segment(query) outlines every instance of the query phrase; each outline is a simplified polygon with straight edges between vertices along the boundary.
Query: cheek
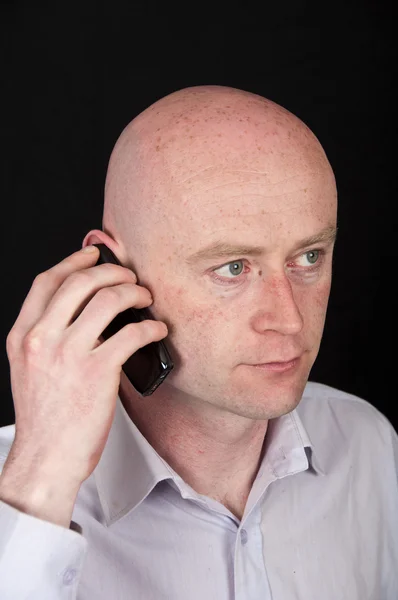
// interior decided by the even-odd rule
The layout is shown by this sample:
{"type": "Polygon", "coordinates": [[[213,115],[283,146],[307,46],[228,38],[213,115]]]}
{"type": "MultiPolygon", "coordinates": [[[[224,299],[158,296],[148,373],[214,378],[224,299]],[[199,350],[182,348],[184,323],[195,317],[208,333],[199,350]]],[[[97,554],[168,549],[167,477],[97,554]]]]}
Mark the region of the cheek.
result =
{"type": "Polygon", "coordinates": [[[318,329],[323,326],[326,314],[330,290],[330,282],[326,281],[315,286],[309,290],[301,291],[299,296],[296,300],[298,305],[306,327],[310,329],[318,329]]]}
{"type": "Polygon", "coordinates": [[[331,286],[330,280],[318,286],[314,291],[314,297],[313,297],[315,305],[317,306],[320,311],[326,312],[327,305],[329,297],[331,286]]]}
{"type": "Polygon", "coordinates": [[[176,287],[167,291],[162,298],[162,313],[169,329],[170,341],[170,350],[174,349],[175,364],[185,369],[185,373],[193,377],[198,364],[203,366],[217,362],[223,345],[221,341],[225,339],[223,325],[225,317],[219,307],[213,307],[208,304],[200,303],[187,295],[183,288],[176,287]]]}
{"type": "Polygon", "coordinates": [[[196,335],[207,338],[211,337],[213,331],[216,324],[220,324],[223,317],[223,311],[218,307],[212,307],[208,302],[202,303],[196,299],[188,296],[184,288],[179,286],[163,288],[157,294],[156,308],[153,312],[156,318],[162,319],[163,318],[168,325],[170,334],[174,334],[181,338],[185,338],[190,337],[191,344],[194,341],[191,336],[196,335]]]}

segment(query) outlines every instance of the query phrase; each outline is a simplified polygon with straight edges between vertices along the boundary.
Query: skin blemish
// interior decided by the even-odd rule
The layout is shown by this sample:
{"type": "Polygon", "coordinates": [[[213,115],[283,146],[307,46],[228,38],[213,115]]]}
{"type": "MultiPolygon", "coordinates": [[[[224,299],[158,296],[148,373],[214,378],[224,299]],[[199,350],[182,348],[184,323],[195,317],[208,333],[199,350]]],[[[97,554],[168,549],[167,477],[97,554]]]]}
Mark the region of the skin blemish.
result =
{"type": "Polygon", "coordinates": [[[259,270],[258,275],[261,276],[262,274],[262,270],[259,270]]]}

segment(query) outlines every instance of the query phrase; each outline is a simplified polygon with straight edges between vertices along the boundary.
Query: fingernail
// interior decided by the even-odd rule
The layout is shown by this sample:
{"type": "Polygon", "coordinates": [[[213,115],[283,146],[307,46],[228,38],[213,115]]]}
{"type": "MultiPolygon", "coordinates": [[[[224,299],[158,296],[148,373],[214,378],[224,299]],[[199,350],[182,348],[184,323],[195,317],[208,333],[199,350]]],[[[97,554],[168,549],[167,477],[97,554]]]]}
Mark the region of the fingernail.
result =
{"type": "Polygon", "coordinates": [[[84,253],[90,253],[98,250],[96,246],[92,245],[88,245],[90,246],[87,246],[81,250],[84,253]]]}

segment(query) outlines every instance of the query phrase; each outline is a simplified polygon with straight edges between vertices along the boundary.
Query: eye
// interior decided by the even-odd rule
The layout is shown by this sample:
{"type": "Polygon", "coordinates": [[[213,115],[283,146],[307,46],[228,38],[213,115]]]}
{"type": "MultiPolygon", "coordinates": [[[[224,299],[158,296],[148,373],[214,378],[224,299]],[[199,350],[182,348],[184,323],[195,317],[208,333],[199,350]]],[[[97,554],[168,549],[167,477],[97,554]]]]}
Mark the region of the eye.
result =
{"type": "Polygon", "coordinates": [[[244,268],[243,260],[238,260],[229,263],[213,271],[223,277],[230,278],[234,278],[234,276],[239,276],[242,272],[244,268]]]}
{"type": "Polygon", "coordinates": [[[325,250],[321,249],[314,249],[306,252],[290,263],[288,266],[293,269],[299,270],[304,273],[305,272],[311,272],[319,269],[322,265],[324,258],[325,250]]]}
{"type": "MultiPolygon", "coordinates": [[[[312,250],[303,254],[300,258],[305,257],[306,261],[307,259],[311,266],[312,265],[316,264],[319,260],[320,252],[319,250],[312,250]]],[[[308,264],[306,265],[302,265],[304,266],[308,266],[308,264]]]]}

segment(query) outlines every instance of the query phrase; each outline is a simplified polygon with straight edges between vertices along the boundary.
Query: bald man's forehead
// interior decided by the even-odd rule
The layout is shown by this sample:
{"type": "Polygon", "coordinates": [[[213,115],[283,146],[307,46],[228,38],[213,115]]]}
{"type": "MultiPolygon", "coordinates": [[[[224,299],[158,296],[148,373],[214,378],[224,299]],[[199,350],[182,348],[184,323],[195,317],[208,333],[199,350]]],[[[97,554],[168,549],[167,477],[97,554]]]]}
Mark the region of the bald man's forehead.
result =
{"type": "MultiPolygon", "coordinates": [[[[230,172],[230,178],[216,175],[207,181],[197,182],[190,192],[181,193],[175,202],[160,204],[157,212],[153,214],[152,232],[162,250],[162,258],[169,254],[179,260],[189,254],[196,251],[204,244],[219,239],[246,244],[253,243],[262,244],[266,243],[269,249],[281,243],[288,245],[303,237],[313,235],[324,226],[334,222],[336,215],[336,190],[332,172],[324,169],[320,171],[308,171],[270,185],[261,174],[230,172]]],[[[154,256],[158,251],[154,246],[153,250],[154,256]]]]}
{"type": "Polygon", "coordinates": [[[167,152],[158,152],[159,158],[152,163],[151,175],[148,172],[147,193],[152,188],[151,196],[152,200],[151,211],[154,216],[167,213],[183,218],[199,216],[204,206],[212,215],[224,207],[226,211],[244,206],[246,211],[250,209],[250,204],[261,202],[266,211],[270,205],[275,209],[275,200],[280,197],[280,203],[288,202],[290,197],[296,194],[297,190],[316,187],[318,195],[323,188],[334,184],[332,172],[323,155],[313,149],[292,144],[287,145],[277,136],[272,145],[263,144],[247,134],[240,143],[234,144],[232,139],[229,144],[224,137],[214,139],[214,133],[212,137],[205,137],[207,152],[203,151],[204,140],[196,145],[194,138],[184,146],[180,143],[174,147],[169,147],[167,152]]]}
{"type": "Polygon", "coordinates": [[[215,184],[229,183],[231,177],[236,177],[238,181],[254,182],[258,180],[274,185],[290,177],[299,175],[300,171],[322,170],[325,166],[325,155],[312,144],[305,144],[290,136],[284,131],[263,132],[248,128],[240,130],[236,127],[220,127],[217,130],[213,129],[207,132],[202,127],[200,131],[193,131],[185,138],[181,136],[167,141],[162,149],[161,142],[156,146],[156,150],[160,155],[157,161],[160,175],[163,173],[175,186],[181,186],[181,190],[194,187],[196,182],[211,181],[215,184]]]}
{"type": "Polygon", "coordinates": [[[333,206],[337,195],[334,177],[332,170],[311,168],[279,173],[279,178],[275,172],[262,172],[253,170],[231,169],[212,166],[181,182],[177,180],[175,188],[169,187],[168,195],[156,208],[157,215],[176,224],[178,230],[199,230],[204,227],[209,227],[213,221],[219,218],[236,218],[237,222],[247,215],[265,215],[284,214],[301,209],[321,217],[327,207],[333,206]]]}
{"type": "MultiPolygon", "coordinates": [[[[299,190],[314,186],[319,189],[323,174],[327,177],[329,187],[334,185],[332,172],[324,152],[317,139],[303,123],[292,114],[272,102],[248,93],[209,86],[210,88],[185,90],[160,100],[135,119],[120,136],[112,155],[108,171],[104,215],[104,225],[108,219],[116,224],[113,230],[120,229],[120,238],[124,239],[128,233],[127,223],[133,223],[142,233],[157,229],[167,222],[179,223],[177,227],[168,227],[174,236],[179,229],[195,230],[195,223],[200,229],[204,216],[201,212],[206,206],[208,223],[217,211],[240,211],[243,204],[247,213],[252,202],[255,211],[259,210],[259,201],[267,211],[276,198],[285,195],[285,203],[299,190]]],[[[302,198],[306,203],[309,195],[302,198]]]]}

